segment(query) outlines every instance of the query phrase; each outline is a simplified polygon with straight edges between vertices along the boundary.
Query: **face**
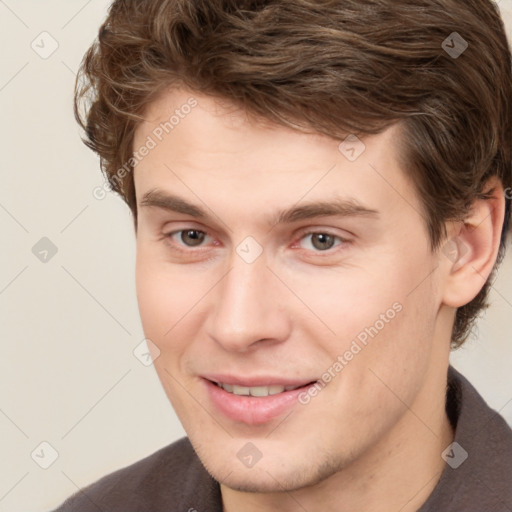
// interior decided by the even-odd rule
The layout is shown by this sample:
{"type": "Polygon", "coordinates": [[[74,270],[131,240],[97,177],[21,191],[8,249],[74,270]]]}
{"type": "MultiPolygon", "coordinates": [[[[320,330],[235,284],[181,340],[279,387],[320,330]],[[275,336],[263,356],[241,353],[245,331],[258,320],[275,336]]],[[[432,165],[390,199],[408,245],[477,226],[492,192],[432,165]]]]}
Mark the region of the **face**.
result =
{"type": "Polygon", "coordinates": [[[256,122],[234,108],[204,96],[181,90],[168,91],[151,105],[135,136],[134,149],[152,146],[134,169],[138,214],[137,237],[137,292],[144,332],[154,345],[154,365],[165,390],[196,451],[212,476],[234,489],[266,492],[295,489],[313,484],[362,459],[404,420],[403,402],[425,407],[419,400],[434,359],[436,317],[440,304],[436,274],[437,256],[431,252],[420,201],[396,157],[397,126],[364,140],[364,147],[356,141],[339,147],[341,141],[324,136],[256,122]],[[162,128],[176,111],[175,119],[162,128]]]}

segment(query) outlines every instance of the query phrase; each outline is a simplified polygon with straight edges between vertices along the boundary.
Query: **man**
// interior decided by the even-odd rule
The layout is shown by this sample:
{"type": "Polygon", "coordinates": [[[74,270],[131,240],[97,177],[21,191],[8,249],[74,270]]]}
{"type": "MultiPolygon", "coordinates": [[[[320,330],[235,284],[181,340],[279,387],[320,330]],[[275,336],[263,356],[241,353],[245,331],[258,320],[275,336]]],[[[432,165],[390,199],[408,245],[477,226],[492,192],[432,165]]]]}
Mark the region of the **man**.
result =
{"type": "Polygon", "coordinates": [[[488,0],[387,1],[291,0],[257,1],[127,0],[114,2],[96,43],[87,53],[81,70],[85,85],[77,91],[76,115],[86,130],[87,144],[99,154],[110,186],[123,197],[133,212],[137,243],[137,292],[142,322],[158,376],[188,436],[141,461],[101,479],[70,498],[58,511],[375,511],[512,511],[512,431],[464,378],[449,366],[449,349],[463,344],[479,311],[484,307],[491,277],[504,252],[511,212],[512,158],[512,91],[510,50],[496,6],[488,0]],[[82,112],[81,100],[91,101],[82,112]]]}

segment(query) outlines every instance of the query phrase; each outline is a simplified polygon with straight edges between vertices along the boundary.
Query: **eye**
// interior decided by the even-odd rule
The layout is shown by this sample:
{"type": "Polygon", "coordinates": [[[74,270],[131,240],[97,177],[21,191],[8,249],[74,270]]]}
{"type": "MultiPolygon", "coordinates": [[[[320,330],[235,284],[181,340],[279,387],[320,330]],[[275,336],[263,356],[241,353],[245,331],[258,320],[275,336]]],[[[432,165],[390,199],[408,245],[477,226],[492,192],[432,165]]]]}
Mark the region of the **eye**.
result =
{"type": "Polygon", "coordinates": [[[301,239],[300,244],[302,248],[318,251],[326,251],[336,246],[341,244],[343,240],[339,237],[326,233],[322,233],[310,233],[306,235],[301,239]]]}
{"type": "Polygon", "coordinates": [[[205,232],[195,229],[186,229],[167,234],[167,236],[180,244],[184,245],[188,247],[195,247],[200,245],[206,240],[207,236],[205,232]]]}

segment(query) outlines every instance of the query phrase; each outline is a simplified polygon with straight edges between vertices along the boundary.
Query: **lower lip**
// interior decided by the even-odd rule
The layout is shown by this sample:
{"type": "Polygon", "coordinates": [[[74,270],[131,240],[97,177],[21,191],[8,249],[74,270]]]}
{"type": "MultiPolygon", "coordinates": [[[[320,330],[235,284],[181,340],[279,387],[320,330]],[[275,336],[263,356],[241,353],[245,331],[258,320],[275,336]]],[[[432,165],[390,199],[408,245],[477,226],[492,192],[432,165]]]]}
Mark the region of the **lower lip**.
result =
{"type": "Polygon", "coordinates": [[[263,397],[241,396],[230,393],[208,380],[204,379],[210,399],[219,411],[232,420],[245,423],[251,425],[257,425],[264,424],[278,417],[298,403],[298,396],[314,384],[309,384],[300,388],[276,394],[263,397]]]}

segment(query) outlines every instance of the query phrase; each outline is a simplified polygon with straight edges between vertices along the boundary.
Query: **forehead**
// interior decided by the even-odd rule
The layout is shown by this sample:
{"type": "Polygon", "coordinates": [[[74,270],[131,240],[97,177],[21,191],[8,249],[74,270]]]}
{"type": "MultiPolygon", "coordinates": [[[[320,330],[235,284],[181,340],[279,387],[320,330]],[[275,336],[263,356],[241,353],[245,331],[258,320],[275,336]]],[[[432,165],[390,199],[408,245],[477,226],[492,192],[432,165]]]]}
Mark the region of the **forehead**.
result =
{"type": "Polygon", "coordinates": [[[227,101],[181,89],[170,89],[151,104],[145,114],[145,120],[137,128],[134,139],[134,151],[151,142],[152,150],[135,166],[135,186],[139,202],[143,193],[156,188],[171,191],[181,190],[181,195],[189,199],[207,198],[219,202],[219,208],[228,204],[248,210],[256,206],[248,204],[248,197],[258,197],[259,205],[254,211],[305,201],[343,196],[368,205],[373,209],[384,208],[399,214],[410,214],[410,209],[421,210],[420,202],[397,159],[397,141],[400,136],[399,125],[394,125],[378,135],[350,138],[346,142],[317,133],[297,130],[267,122],[258,121],[227,101]]]}
{"type": "Polygon", "coordinates": [[[142,143],[147,136],[153,136],[160,145],[172,146],[173,155],[182,159],[192,146],[196,149],[194,157],[195,162],[200,166],[202,154],[209,153],[217,155],[228,154],[233,158],[240,155],[252,154],[256,157],[269,151],[273,151],[275,160],[292,146],[293,150],[286,152],[286,159],[291,162],[301,159],[304,155],[309,154],[314,158],[321,154],[322,148],[331,149],[337,145],[333,139],[314,132],[299,128],[293,129],[278,125],[262,118],[257,118],[224,99],[216,98],[181,89],[169,89],[150,104],[144,115],[145,121],[139,125],[135,137],[134,149],[142,143]]]}

